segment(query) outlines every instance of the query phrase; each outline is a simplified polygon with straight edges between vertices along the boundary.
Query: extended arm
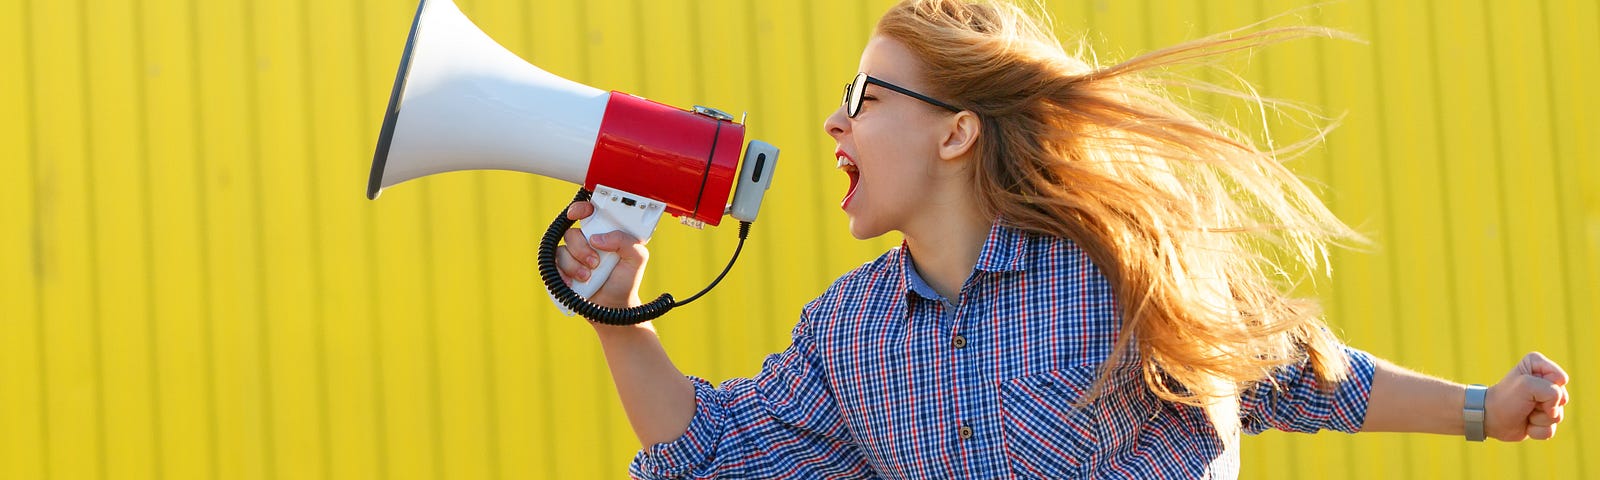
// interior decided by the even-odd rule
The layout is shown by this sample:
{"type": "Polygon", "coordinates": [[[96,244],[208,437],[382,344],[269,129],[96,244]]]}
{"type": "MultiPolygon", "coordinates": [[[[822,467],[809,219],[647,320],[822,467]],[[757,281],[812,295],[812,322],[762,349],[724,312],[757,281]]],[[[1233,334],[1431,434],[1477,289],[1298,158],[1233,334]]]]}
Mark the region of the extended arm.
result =
{"type": "MultiPolygon", "coordinates": [[[[1465,385],[1420,374],[1379,359],[1375,373],[1366,417],[1362,432],[1412,432],[1460,435],[1464,432],[1463,412],[1465,385]]],[[[1490,437],[1505,441],[1519,441],[1530,437],[1541,440],[1550,438],[1554,435],[1568,397],[1565,386],[1569,378],[1559,366],[1538,352],[1527,354],[1516,367],[1498,383],[1489,388],[1485,408],[1485,433],[1490,437]]]]}
{"type": "MultiPolygon", "coordinates": [[[[695,397],[693,385],[671,362],[652,326],[648,322],[629,326],[612,326],[592,324],[601,343],[610,372],[632,428],[643,447],[671,441],[683,435],[694,413],[695,397]]],[[[622,231],[596,236],[591,243],[578,228],[565,233],[566,244],[558,249],[557,262],[565,280],[588,280],[590,269],[599,263],[598,249],[618,253],[619,260],[613,274],[589,300],[603,306],[622,307],[639,305],[638,288],[649,253],[640,241],[622,231]]],[[[575,202],[568,210],[568,218],[578,220],[593,214],[593,206],[588,202],[575,202]]]]}
{"type": "Polygon", "coordinates": [[[617,391],[631,425],[642,446],[646,447],[675,440],[685,433],[695,410],[695,395],[693,383],[674,366],[649,322],[630,326],[612,326],[593,324],[598,336],[617,391]]]}

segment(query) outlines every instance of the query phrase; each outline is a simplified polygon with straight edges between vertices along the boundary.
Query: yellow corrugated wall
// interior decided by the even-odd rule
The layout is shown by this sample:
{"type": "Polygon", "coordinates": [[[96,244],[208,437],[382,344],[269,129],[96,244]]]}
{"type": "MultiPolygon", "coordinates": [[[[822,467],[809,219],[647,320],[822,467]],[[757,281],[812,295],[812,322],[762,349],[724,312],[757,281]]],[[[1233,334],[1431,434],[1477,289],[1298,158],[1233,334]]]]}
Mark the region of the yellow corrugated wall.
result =
{"type": "MultiPolygon", "coordinates": [[[[556,313],[534,278],[534,241],[574,188],[560,182],[504,172],[451,174],[399,186],[374,203],[362,196],[381,114],[415,4],[406,0],[5,0],[0,7],[0,479],[160,478],[290,479],[421,478],[620,478],[636,447],[588,326],[556,313]]],[[[1542,350],[1568,367],[1575,399],[1557,441],[1511,445],[1420,435],[1267,434],[1245,440],[1245,478],[1600,478],[1600,431],[1584,406],[1599,394],[1600,242],[1600,7],[1593,0],[1351,0],[1302,11],[1281,23],[1317,23],[1353,32],[1370,43],[1298,40],[1234,65],[1268,95],[1303,101],[1345,120],[1323,147],[1295,163],[1340,215],[1377,239],[1370,252],[1337,252],[1334,278],[1317,282],[1333,324],[1350,343],[1424,372],[1492,384],[1526,351],[1542,350]]],[[[835,206],[845,187],[820,128],[885,1],[461,0],[462,9],[505,46],[560,76],[681,106],[702,104],[750,114],[750,133],[783,148],[783,163],[743,260],[715,293],[657,323],[681,369],[713,379],[754,374],[764,354],[781,349],[801,306],[840,273],[898,243],[898,238],[852,241],[835,206]]],[[[1057,26],[1066,38],[1084,33],[1111,59],[1248,23],[1313,3],[1308,0],[1052,1],[1057,26]]],[[[690,293],[714,276],[735,242],[730,227],[697,231],[663,222],[645,291],[690,293]]]]}

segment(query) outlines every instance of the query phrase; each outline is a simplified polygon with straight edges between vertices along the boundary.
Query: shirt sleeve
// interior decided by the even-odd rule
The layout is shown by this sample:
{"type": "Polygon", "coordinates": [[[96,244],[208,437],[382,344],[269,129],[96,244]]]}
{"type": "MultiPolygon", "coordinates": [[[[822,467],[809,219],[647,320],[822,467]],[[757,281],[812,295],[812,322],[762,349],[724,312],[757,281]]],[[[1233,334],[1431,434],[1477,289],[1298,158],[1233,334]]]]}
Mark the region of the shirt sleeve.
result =
{"type": "Polygon", "coordinates": [[[635,457],[629,469],[632,478],[661,479],[692,478],[867,478],[871,473],[848,432],[820,367],[815,360],[816,351],[804,316],[792,333],[792,343],[785,351],[768,356],[760,372],[752,378],[731,379],[716,387],[701,378],[689,377],[695,386],[696,408],[685,435],[676,440],[643,448],[635,457]]]}
{"type": "Polygon", "coordinates": [[[1306,361],[1286,367],[1274,375],[1275,382],[1262,382],[1241,396],[1240,411],[1244,430],[1250,434],[1257,434],[1269,428],[1293,432],[1315,433],[1320,430],[1334,430],[1349,433],[1357,433],[1363,424],[1369,400],[1375,364],[1372,356],[1366,352],[1343,346],[1348,361],[1349,371],[1347,379],[1332,390],[1322,390],[1315,374],[1306,361]]]}

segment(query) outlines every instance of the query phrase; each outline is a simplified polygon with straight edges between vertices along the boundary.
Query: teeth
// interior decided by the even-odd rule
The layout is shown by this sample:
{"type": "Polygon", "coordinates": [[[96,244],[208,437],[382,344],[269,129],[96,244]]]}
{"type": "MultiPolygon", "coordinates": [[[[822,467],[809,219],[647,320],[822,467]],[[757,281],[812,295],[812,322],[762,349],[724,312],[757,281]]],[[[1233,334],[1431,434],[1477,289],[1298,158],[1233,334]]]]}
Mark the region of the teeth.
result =
{"type": "Polygon", "coordinates": [[[842,168],[846,166],[855,166],[855,163],[848,158],[842,155],[837,157],[837,161],[836,168],[842,168]]]}

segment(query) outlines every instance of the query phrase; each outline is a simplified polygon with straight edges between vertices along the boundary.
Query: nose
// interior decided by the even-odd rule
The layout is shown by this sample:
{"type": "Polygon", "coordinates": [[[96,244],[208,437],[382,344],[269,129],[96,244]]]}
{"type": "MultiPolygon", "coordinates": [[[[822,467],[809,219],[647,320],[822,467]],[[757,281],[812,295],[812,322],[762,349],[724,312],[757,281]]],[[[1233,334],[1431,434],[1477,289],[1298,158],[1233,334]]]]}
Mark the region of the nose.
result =
{"type": "Polygon", "coordinates": [[[843,106],[841,106],[826,118],[823,126],[826,133],[837,141],[843,135],[848,131],[849,125],[848,117],[843,106]]]}

